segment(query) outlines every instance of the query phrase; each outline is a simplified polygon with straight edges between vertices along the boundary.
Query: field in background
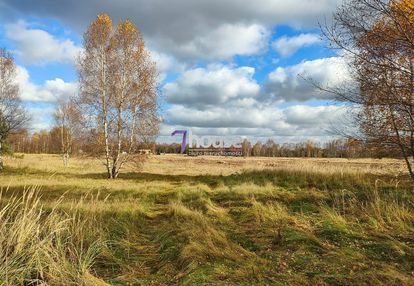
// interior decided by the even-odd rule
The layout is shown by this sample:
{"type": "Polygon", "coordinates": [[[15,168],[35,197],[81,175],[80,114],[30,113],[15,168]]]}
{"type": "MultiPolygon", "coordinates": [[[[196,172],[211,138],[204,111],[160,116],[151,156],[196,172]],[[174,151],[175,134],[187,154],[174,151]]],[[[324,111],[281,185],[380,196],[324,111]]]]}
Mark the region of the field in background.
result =
{"type": "Polygon", "coordinates": [[[404,178],[405,166],[401,160],[348,159],[232,158],[202,157],[192,158],[175,155],[152,156],[138,173],[131,166],[124,170],[119,179],[110,181],[105,178],[104,168],[98,160],[83,158],[73,158],[65,169],[59,156],[26,154],[5,158],[6,171],[0,176],[2,191],[1,204],[16,206],[13,211],[0,212],[0,242],[10,246],[11,252],[0,246],[0,260],[10,261],[8,277],[0,276],[0,285],[17,285],[18,281],[38,279],[52,285],[414,285],[414,185],[404,178]],[[26,212],[18,212],[25,205],[11,200],[15,197],[20,197],[25,193],[26,212]],[[47,246],[38,249],[31,241],[32,235],[36,237],[38,244],[47,246]],[[1,218],[5,214],[12,218],[6,225],[1,218]],[[31,227],[37,231],[23,235],[31,227]],[[35,201],[35,208],[27,207],[35,201]],[[36,190],[26,191],[34,186],[36,190]]]}
{"type": "MultiPolygon", "coordinates": [[[[328,158],[287,158],[251,157],[247,158],[233,157],[189,157],[181,155],[168,154],[166,155],[152,156],[147,159],[146,163],[140,171],[144,173],[179,175],[228,175],[238,171],[247,170],[277,169],[284,170],[292,170],[322,173],[358,173],[397,176],[403,175],[407,173],[405,164],[402,160],[390,159],[350,159],[328,158]]],[[[14,156],[5,158],[6,165],[13,168],[33,168],[47,172],[51,172],[64,173],[69,170],[69,174],[79,174],[104,173],[104,167],[99,159],[83,158],[72,158],[68,169],[63,168],[61,157],[57,155],[41,154],[18,154],[14,156]]],[[[126,166],[126,170],[122,172],[136,172],[135,166],[126,166]]]]}

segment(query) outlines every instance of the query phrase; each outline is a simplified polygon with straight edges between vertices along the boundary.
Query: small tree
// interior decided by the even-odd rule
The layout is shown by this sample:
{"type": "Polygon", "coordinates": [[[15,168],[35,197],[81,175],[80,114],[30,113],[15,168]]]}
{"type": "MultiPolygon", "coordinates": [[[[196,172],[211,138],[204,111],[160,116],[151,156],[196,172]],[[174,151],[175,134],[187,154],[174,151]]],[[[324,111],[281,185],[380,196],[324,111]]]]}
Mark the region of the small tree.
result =
{"type": "Polygon", "coordinates": [[[60,133],[61,153],[63,161],[64,167],[68,166],[70,156],[72,152],[73,139],[77,135],[79,135],[81,123],[81,116],[73,100],[72,99],[66,100],[62,99],[58,104],[55,111],[54,116],[55,121],[56,125],[59,129],[60,133]]]}
{"type": "Polygon", "coordinates": [[[251,148],[251,143],[246,139],[244,139],[242,143],[242,149],[243,157],[248,157],[250,156],[251,148]]]}
{"type": "Polygon", "coordinates": [[[11,132],[23,127],[27,123],[29,119],[19,97],[19,89],[16,80],[16,66],[13,58],[9,52],[4,49],[0,49],[0,170],[4,169],[3,168],[2,154],[4,149],[3,146],[5,141],[11,132]]]}
{"type": "Polygon", "coordinates": [[[154,137],[158,132],[157,95],[157,75],[155,65],[145,47],[144,41],[137,27],[131,22],[127,20],[119,23],[116,29],[113,28],[111,18],[105,14],[101,14],[89,27],[84,37],[84,51],[79,60],[79,66],[80,90],[79,101],[83,114],[87,116],[88,129],[94,130],[95,140],[99,146],[97,155],[103,155],[107,173],[109,178],[116,178],[123,165],[128,162],[139,162],[140,158],[137,153],[137,147],[139,143],[154,137]]]}
{"type": "Polygon", "coordinates": [[[261,156],[261,154],[263,146],[261,142],[259,141],[255,143],[252,148],[252,156],[261,156]]]}

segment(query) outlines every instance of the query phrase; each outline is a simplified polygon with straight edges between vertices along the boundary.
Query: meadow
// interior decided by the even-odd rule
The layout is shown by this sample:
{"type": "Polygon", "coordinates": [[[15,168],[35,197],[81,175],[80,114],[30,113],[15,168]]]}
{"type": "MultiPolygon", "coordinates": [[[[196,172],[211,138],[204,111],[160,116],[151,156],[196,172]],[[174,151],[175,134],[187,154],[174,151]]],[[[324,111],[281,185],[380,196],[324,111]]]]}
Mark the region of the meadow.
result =
{"type": "Polygon", "coordinates": [[[403,161],[390,159],[351,159],[251,158],[186,157],[178,155],[150,156],[139,171],[129,165],[115,181],[106,179],[102,163],[98,159],[84,158],[72,158],[68,167],[64,168],[61,158],[56,155],[38,155],[19,154],[5,158],[5,170],[0,176],[1,193],[0,206],[0,285],[82,285],[89,286],[120,285],[414,285],[414,184],[407,179],[403,161]]]}

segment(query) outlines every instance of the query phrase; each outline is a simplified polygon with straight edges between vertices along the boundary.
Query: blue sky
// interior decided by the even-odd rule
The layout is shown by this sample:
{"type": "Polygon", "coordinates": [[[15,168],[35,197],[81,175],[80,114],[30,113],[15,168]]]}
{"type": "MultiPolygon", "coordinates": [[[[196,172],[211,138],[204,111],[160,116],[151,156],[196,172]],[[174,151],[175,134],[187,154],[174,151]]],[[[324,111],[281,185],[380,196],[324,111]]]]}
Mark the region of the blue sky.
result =
{"type": "Polygon", "coordinates": [[[82,49],[82,34],[99,12],[106,12],[116,20],[130,18],[141,29],[148,47],[160,71],[161,101],[161,114],[164,120],[161,130],[160,141],[168,141],[170,132],[178,128],[192,129],[196,135],[239,135],[254,138],[262,137],[273,138],[280,142],[294,142],[306,139],[321,141],[329,139],[331,126],[340,124],[347,109],[333,101],[329,94],[319,93],[304,77],[328,86],[343,84],[348,80],[345,63],[335,52],[326,48],[327,44],[321,37],[317,22],[328,20],[339,3],[339,0],[260,0],[254,1],[220,0],[135,0],[103,1],[93,0],[86,2],[42,0],[35,3],[24,1],[0,0],[0,45],[13,53],[18,66],[18,79],[22,98],[33,118],[31,130],[47,129],[54,123],[51,116],[57,99],[72,96],[77,92],[76,56],[82,49]]]}

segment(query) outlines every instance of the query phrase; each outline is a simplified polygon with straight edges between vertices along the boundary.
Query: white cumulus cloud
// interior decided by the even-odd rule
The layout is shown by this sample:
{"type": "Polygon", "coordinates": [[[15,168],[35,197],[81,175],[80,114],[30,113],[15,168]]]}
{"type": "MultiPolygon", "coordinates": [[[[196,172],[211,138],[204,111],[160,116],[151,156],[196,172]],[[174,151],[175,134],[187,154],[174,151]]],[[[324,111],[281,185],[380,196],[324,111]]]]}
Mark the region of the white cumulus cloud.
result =
{"type": "Polygon", "coordinates": [[[168,102],[190,106],[204,107],[210,105],[216,105],[225,104],[230,101],[242,105],[249,104],[248,99],[256,97],[260,91],[260,87],[253,78],[255,69],[251,67],[239,67],[235,68],[223,65],[210,65],[206,68],[198,68],[185,71],[175,82],[167,83],[164,87],[164,91],[168,102]]]}
{"type": "Polygon", "coordinates": [[[53,123],[51,119],[53,115],[55,109],[51,106],[42,106],[40,107],[32,106],[27,108],[28,113],[31,119],[30,122],[30,127],[35,131],[46,130],[50,128],[52,124],[53,123]]]}
{"type": "Polygon", "coordinates": [[[297,52],[301,48],[316,44],[320,42],[320,36],[316,34],[301,34],[296,36],[290,37],[284,36],[272,42],[272,46],[281,56],[286,57],[290,56],[297,52]]]}
{"type": "Polygon", "coordinates": [[[257,137],[262,136],[266,136],[271,137],[275,136],[288,138],[291,137],[304,138],[308,137],[321,138],[331,136],[330,132],[333,126],[338,127],[345,123],[343,120],[347,115],[348,109],[342,106],[317,106],[295,105],[284,108],[270,106],[263,104],[256,104],[255,106],[247,107],[233,107],[231,108],[218,106],[200,110],[188,107],[179,106],[173,105],[166,113],[166,120],[161,130],[165,130],[164,135],[167,135],[171,128],[196,130],[196,133],[202,135],[206,134],[211,135],[235,135],[246,136],[253,135],[257,137]]]}
{"type": "Polygon", "coordinates": [[[113,17],[115,21],[127,18],[133,20],[142,31],[146,40],[152,44],[156,50],[186,59],[199,59],[218,60],[236,55],[249,55],[257,53],[263,48],[261,41],[265,38],[267,29],[281,25],[288,25],[296,28],[315,27],[324,15],[330,15],[342,0],[259,0],[251,1],[229,0],[137,0],[108,1],[94,0],[85,1],[53,0],[43,0],[41,5],[34,1],[3,0],[4,6],[0,13],[7,11],[30,14],[40,17],[49,17],[60,20],[83,33],[90,22],[98,13],[105,11],[113,17]]]}
{"type": "Polygon", "coordinates": [[[47,80],[43,85],[39,85],[35,84],[30,80],[30,76],[28,71],[24,67],[18,66],[17,69],[17,75],[16,80],[19,86],[20,94],[21,99],[25,101],[38,102],[56,102],[60,98],[66,98],[72,96],[76,94],[78,88],[77,83],[73,82],[66,82],[59,78],[52,80],[47,80]]]}
{"type": "Polygon", "coordinates": [[[324,87],[334,88],[342,85],[346,83],[351,83],[347,65],[344,58],[332,57],[308,61],[304,61],[296,65],[285,67],[279,67],[269,74],[267,83],[264,88],[264,95],[266,100],[302,101],[313,99],[332,99],[332,95],[325,92],[322,92],[315,87],[312,82],[324,87]]]}
{"type": "Polygon", "coordinates": [[[73,62],[76,58],[81,50],[82,49],[72,41],[67,39],[58,39],[46,31],[39,29],[32,29],[27,26],[25,22],[20,21],[16,23],[6,25],[6,37],[16,45],[15,53],[21,58],[24,63],[29,64],[44,64],[50,62],[73,62]]]}
{"type": "Polygon", "coordinates": [[[253,55],[265,51],[270,34],[269,30],[263,26],[258,24],[247,25],[243,24],[225,24],[213,30],[209,31],[180,44],[175,44],[176,53],[182,57],[197,59],[218,60],[223,60],[228,59],[236,55],[253,55]]]}

